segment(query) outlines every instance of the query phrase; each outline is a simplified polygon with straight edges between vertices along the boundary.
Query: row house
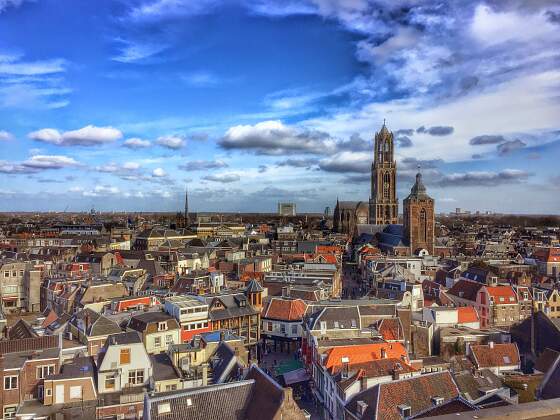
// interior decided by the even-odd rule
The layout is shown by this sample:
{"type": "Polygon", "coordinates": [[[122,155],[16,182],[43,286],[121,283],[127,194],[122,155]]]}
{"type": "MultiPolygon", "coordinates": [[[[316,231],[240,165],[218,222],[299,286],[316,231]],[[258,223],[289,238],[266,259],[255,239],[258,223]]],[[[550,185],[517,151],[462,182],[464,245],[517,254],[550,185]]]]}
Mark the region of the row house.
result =
{"type": "Polygon", "coordinates": [[[208,304],[198,297],[187,295],[180,295],[166,298],[164,305],[165,311],[176,319],[180,326],[181,330],[180,338],[182,343],[188,342],[196,335],[206,332],[211,331],[209,316],[208,304]]]}
{"type": "Polygon", "coordinates": [[[150,354],[156,354],[164,352],[172,345],[181,343],[181,329],[177,320],[170,315],[164,312],[148,312],[141,314],[132,316],[127,326],[129,330],[134,330],[140,333],[146,350],[150,354]]]}
{"type": "Polygon", "coordinates": [[[122,330],[118,324],[106,317],[88,308],[86,308],[73,315],[68,322],[68,338],[74,338],[86,346],[89,356],[96,357],[104,346],[108,337],[113,334],[120,333],[122,330]]]}
{"type": "Polygon", "coordinates": [[[274,347],[275,352],[279,346],[280,351],[295,352],[301,345],[301,339],[303,331],[303,320],[307,306],[303,300],[299,299],[287,299],[272,297],[264,309],[261,317],[262,321],[262,331],[261,336],[265,345],[271,343],[274,347]]]}
{"type": "Polygon", "coordinates": [[[250,346],[256,345],[260,340],[261,326],[260,316],[262,307],[262,288],[255,280],[251,280],[243,294],[235,292],[215,295],[208,295],[202,296],[208,305],[210,326],[212,330],[229,329],[236,335],[244,337],[247,345],[250,346]]]}
{"type": "Polygon", "coordinates": [[[507,327],[520,321],[520,312],[518,298],[514,289],[508,285],[487,286],[476,281],[466,280],[460,280],[450,289],[445,294],[458,306],[474,306],[480,317],[480,324],[482,328],[493,327],[507,327]]]}
{"type": "Polygon", "coordinates": [[[17,410],[27,403],[32,403],[44,398],[44,381],[47,376],[58,372],[60,364],[60,345],[58,336],[43,336],[38,337],[10,340],[0,342],[0,382],[2,386],[0,393],[0,403],[3,419],[15,419],[17,410]]]}
{"type": "Polygon", "coordinates": [[[5,312],[12,312],[17,310],[32,311],[38,311],[40,308],[40,297],[41,271],[32,268],[31,263],[13,260],[5,260],[0,263],[0,272],[1,286],[0,293],[2,306],[5,312]]]}
{"type": "Polygon", "coordinates": [[[532,291],[533,299],[533,307],[535,311],[541,311],[545,313],[548,317],[553,318],[560,318],[560,292],[556,289],[541,287],[533,287],[532,291]]]}
{"type": "Polygon", "coordinates": [[[535,251],[534,256],[537,263],[537,268],[540,274],[556,278],[560,277],[560,247],[549,247],[545,248],[540,248],[535,251]]]}

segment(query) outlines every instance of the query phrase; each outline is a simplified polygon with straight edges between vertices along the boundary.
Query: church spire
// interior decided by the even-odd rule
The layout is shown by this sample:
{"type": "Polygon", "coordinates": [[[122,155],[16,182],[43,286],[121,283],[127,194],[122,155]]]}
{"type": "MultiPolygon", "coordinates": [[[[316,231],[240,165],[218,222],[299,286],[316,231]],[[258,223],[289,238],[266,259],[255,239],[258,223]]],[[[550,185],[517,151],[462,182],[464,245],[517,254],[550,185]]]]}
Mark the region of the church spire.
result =
{"type": "Polygon", "coordinates": [[[184,217],[185,227],[187,227],[187,229],[190,225],[189,206],[188,199],[188,186],[186,187],[185,196],[185,200],[184,217]]]}

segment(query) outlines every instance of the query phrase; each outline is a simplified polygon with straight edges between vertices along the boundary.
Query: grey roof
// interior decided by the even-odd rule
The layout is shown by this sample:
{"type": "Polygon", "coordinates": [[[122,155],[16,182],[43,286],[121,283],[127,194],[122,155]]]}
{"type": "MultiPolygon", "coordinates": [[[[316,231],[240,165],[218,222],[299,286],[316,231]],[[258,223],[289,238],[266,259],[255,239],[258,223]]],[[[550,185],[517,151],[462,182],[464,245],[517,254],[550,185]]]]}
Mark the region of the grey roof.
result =
{"type": "Polygon", "coordinates": [[[3,355],[4,359],[3,364],[3,369],[19,369],[23,367],[26,361],[35,361],[45,359],[49,359],[58,358],[60,350],[57,348],[48,348],[50,349],[38,350],[40,351],[34,350],[19,352],[7,353],[3,355]]]}
{"type": "Polygon", "coordinates": [[[144,415],[147,420],[155,419],[170,420],[206,420],[211,419],[234,420],[246,420],[246,410],[255,386],[254,380],[236,382],[209,386],[193,390],[175,392],[167,394],[146,397],[144,415]],[[158,414],[158,410],[165,402],[170,405],[168,413],[158,414]]]}
{"type": "Polygon", "coordinates": [[[214,382],[219,383],[224,382],[235,370],[234,368],[238,365],[235,352],[228,343],[222,342],[218,346],[211,358],[211,363],[214,382]]]}
{"type": "Polygon", "coordinates": [[[128,344],[143,343],[140,334],[136,331],[130,331],[128,332],[122,332],[118,334],[114,334],[110,335],[107,339],[106,344],[111,345],[124,345],[128,344]]]}
{"type": "Polygon", "coordinates": [[[51,375],[47,378],[54,380],[63,379],[69,379],[81,377],[94,377],[95,373],[95,364],[93,358],[88,356],[89,357],[76,357],[61,366],[61,371],[59,374],[51,375]]]}
{"type": "Polygon", "coordinates": [[[168,380],[177,379],[181,377],[179,373],[166,353],[162,353],[154,355],[150,355],[151,360],[153,369],[153,379],[156,381],[163,381],[168,380]]]}
{"type": "Polygon", "coordinates": [[[249,293],[256,293],[264,291],[263,287],[259,284],[259,282],[254,279],[251,279],[248,284],[246,288],[246,292],[249,293]]]}
{"type": "Polygon", "coordinates": [[[360,329],[360,314],[357,306],[351,306],[349,307],[327,307],[310,317],[310,324],[315,331],[321,328],[321,322],[326,322],[326,329],[348,329],[352,328],[356,329],[360,329]]]}
{"type": "Polygon", "coordinates": [[[416,176],[416,180],[415,183],[411,189],[411,192],[407,199],[412,198],[425,200],[427,199],[431,199],[427,194],[425,185],[423,183],[422,179],[422,175],[419,171],[416,176]]]}

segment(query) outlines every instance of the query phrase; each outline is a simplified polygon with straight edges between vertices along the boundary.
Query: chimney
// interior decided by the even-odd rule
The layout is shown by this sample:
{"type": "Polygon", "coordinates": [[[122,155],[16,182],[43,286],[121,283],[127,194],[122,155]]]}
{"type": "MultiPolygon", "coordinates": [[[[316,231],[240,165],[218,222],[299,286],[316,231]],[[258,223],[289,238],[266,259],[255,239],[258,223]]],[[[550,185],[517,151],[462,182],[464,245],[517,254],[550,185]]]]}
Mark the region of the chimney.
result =
{"type": "Polygon", "coordinates": [[[364,416],[367,409],[368,408],[368,404],[361,400],[357,402],[357,412],[359,416],[364,416]]]}
{"type": "Polygon", "coordinates": [[[341,373],[341,378],[343,379],[347,379],[349,375],[349,358],[347,357],[342,357],[341,360],[343,367],[341,373]]]}

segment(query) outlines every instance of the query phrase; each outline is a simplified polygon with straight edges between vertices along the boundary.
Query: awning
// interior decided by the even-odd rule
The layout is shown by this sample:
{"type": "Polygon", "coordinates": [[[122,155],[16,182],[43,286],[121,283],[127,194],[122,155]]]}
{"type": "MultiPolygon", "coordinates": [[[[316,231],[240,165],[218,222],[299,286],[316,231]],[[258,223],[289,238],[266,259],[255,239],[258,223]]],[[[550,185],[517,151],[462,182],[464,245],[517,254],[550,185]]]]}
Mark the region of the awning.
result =
{"type": "Polygon", "coordinates": [[[309,380],[310,378],[309,374],[307,373],[306,369],[302,368],[300,369],[295,370],[288,372],[287,372],[282,375],[286,386],[297,383],[301,382],[305,382],[309,380]]]}

